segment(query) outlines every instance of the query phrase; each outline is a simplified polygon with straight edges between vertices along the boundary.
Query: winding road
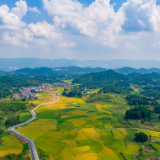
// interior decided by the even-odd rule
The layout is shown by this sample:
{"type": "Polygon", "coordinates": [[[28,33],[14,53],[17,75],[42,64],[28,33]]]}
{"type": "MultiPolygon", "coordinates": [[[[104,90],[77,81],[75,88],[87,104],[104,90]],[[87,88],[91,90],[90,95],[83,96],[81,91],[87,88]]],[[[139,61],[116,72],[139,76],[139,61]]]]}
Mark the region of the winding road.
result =
{"type": "Polygon", "coordinates": [[[15,130],[16,127],[18,127],[22,126],[31,122],[35,119],[36,119],[36,113],[34,111],[41,106],[44,105],[52,103],[59,101],[59,97],[55,95],[56,99],[56,100],[51,102],[45,103],[43,103],[39,105],[30,111],[32,115],[32,117],[27,121],[20,124],[18,124],[9,128],[8,130],[16,135],[21,138],[28,142],[30,152],[31,160],[39,160],[39,159],[35,145],[33,140],[27,137],[16,131],[15,130]]]}

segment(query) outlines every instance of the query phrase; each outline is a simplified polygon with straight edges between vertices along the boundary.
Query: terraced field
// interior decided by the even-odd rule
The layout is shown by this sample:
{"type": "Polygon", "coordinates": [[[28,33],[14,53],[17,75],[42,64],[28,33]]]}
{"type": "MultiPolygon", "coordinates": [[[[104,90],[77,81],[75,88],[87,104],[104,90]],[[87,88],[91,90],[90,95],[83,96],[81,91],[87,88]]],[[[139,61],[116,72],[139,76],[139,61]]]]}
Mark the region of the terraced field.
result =
{"type": "MultiPolygon", "coordinates": [[[[128,124],[123,123],[121,116],[124,111],[122,105],[127,107],[125,100],[121,97],[115,97],[115,102],[97,103],[86,103],[83,99],[77,98],[70,98],[59,95],[60,100],[54,104],[44,105],[37,109],[36,111],[38,119],[24,127],[17,129],[17,131],[25,135],[34,140],[37,148],[43,151],[45,155],[49,156],[51,160],[79,160],[83,159],[98,160],[115,160],[128,159],[126,160],[138,159],[135,157],[139,156],[139,150],[144,148],[144,155],[146,154],[147,158],[156,159],[160,154],[160,144],[158,143],[160,140],[160,136],[158,132],[151,131],[149,130],[129,128],[128,124]],[[149,135],[150,133],[152,136],[152,140],[145,144],[135,142],[134,138],[134,134],[139,132],[143,132],[149,135]]],[[[60,92],[59,88],[56,91],[60,92]]]]}

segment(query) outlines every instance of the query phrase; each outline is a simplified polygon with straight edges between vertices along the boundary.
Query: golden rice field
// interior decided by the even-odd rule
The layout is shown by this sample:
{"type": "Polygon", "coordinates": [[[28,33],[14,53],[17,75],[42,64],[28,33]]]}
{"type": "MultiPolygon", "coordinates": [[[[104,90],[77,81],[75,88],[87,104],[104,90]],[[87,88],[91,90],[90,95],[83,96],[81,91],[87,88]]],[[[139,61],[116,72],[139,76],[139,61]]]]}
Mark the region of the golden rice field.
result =
{"type": "MultiPolygon", "coordinates": [[[[36,110],[37,115],[38,119],[35,121],[23,127],[16,129],[21,133],[25,135],[34,140],[37,148],[39,148],[45,152],[45,154],[49,156],[51,160],[113,160],[120,160],[122,159],[133,160],[134,154],[139,152],[143,145],[134,141],[134,134],[141,131],[149,135],[150,133],[152,136],[152,140],[160,141],[160,137],[159,133],[154,131],[133,129],[125,129],[123,125],[116,116],[115,112],[110,109],[116,106],[109,103],[103,104],[92,103],[87,105],[84,100],[79,98],[69,98],[59,95],[60,100],[58,102],[51,104],[42,106],[36,110]]],[[[160,153],[160,144],[154,141],[151,145],[158,149],[154,153],[157,157],[160,153]]],[[[44,102],[47,98],[52,101],[52,95],[49,99],[47,96],[43,99],[44,102]]],[[[151,153],[150,156],[154,156],[151,153]]]]}
{"type": "Polygon", "coordinates": [[[10,135],[5,135],[7,136],[2,137],[2,141],[3,141],[1,145],[0,146],[0,157],[3,157],[7,155],[8,154],[14,154],[12,153],[16,154],[20,154],[21,153],[23,149],[23,145],[15,138],[10,135]]]}

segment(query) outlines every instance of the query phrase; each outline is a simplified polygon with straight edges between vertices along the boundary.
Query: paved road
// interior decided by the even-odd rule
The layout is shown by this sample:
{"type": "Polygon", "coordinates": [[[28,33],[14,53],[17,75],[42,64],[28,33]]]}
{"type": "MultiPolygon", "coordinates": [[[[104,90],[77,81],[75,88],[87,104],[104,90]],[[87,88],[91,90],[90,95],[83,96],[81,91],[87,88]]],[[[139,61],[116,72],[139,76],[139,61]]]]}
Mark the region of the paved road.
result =
{"type": "Polygon", "coordinates": [[[58,98],[55,94],[56,100],[51,102],[41,104],[36,107],[32,110],[30,111],[32,115],[32,118],[31,118],[27,121],[20,124],[18,124],[9,128],[8,130],[13,133],[17,135],[19,137],[27,141],[28,143],[30,152],[31,160],[39,160],[39,159],[35,145],[33,140],[27,137],[16,131],[15,130],[16,127],[19,127],[29,123],[35,119],[36,119],[36,113],[34,111],[42,105],[44,105],[56,102],[59,100],[59,96],[58,98]]]}

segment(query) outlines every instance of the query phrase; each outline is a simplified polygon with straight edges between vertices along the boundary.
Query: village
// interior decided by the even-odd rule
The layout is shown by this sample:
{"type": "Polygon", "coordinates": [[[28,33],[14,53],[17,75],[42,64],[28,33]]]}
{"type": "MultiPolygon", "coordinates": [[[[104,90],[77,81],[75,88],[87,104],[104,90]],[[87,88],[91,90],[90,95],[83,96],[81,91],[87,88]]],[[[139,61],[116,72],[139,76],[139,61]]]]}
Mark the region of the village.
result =
{"type": "MultiPolygon", "coordinates": [[[[37,93],[42,92],[46,89],[50,88],[59,87],[67,87],[72,84],[72,82],[66,83],[60,82],[56,82],[58,83],[49,84],[51,83],[43,83],[39,86],[35,86],[23,87],[19,88],[19,92],[14,94],[13,97],[13,99],[20,99],[24,98],[31,99],[39,99],[39,97],[37,97],[37,93]]],[[[13,89],[15,89],[14,87],[13,89]]]]}

